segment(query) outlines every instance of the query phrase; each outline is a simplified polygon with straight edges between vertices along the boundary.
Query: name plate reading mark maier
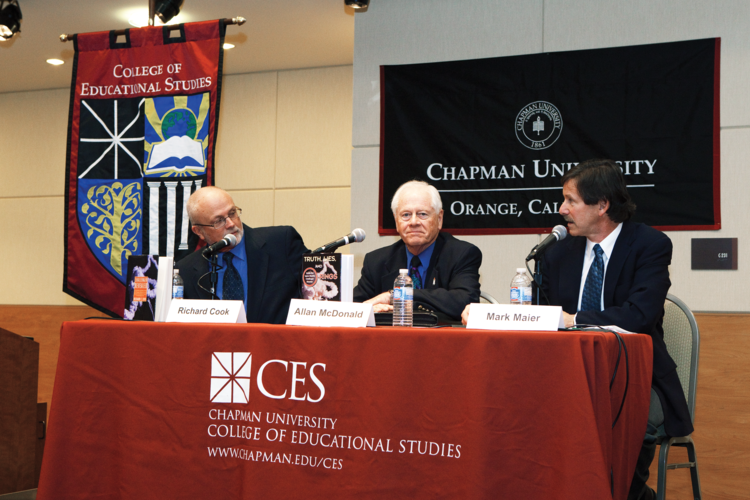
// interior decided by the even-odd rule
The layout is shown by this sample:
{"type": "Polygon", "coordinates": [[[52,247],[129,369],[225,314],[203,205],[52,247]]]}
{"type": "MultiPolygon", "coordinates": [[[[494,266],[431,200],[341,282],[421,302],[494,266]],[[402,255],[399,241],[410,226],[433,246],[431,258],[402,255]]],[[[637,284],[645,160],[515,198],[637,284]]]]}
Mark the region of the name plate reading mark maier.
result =
{"type": "Polygon", "coordinates": [[[503,304],[471,304],[466,328],[473,329],[504,330],[522,330],[555,331],[559,328],[565,328],[561,306],[526,306],[503,304]]]}
{"type": "Polygon", "coordinates": [[[170,306],[166,321],[167,322],[204,323],[246,323],[247,320],[243,301],[235,300],[197,300],[185,299],[183,300],[172,300],[170,306]]]}
{"type": "Polygon", "coordinates": [[[335,326],[358,327],[375,326],[375,320],[372,305],[369,304],[292,299],[286,321],[286,325],[307,326],[335,326]]]}

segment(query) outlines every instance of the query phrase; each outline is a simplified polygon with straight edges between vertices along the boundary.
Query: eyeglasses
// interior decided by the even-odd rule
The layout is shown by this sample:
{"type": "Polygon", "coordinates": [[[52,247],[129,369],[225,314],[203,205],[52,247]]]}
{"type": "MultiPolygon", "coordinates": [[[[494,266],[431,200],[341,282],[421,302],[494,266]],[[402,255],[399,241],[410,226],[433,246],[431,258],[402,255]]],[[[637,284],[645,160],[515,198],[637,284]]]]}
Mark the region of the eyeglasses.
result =
{"type": "Polygon", "coordinates": [[[229,212],[227,217],[218,217],[213,223],[209,224],[192,224],[196,226],[211,227],[217,230],[222,229],[226,226],[226,221],[231,218],[234,221],[239,221],[239,217],[242,213],[242,209],[238,207],[235,207],[229,212]]]}
{"type": "MultiPolygon", "coordinates": [[[[414,214],[410,212],[401,212],[398,216],[402,221],[407,222],[411,220],[414,214]]],[[[425,220],[429,219],[432,215],[430,212],[420,211],[415,214],[417,218],[421,220],[425,220]]]]}

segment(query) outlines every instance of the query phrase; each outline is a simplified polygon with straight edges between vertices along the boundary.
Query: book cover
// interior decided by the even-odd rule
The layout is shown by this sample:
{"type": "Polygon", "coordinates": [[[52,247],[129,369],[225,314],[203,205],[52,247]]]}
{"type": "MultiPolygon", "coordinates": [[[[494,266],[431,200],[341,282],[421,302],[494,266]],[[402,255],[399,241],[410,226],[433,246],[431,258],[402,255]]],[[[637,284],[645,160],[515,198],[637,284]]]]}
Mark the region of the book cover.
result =
{"type": "Polygon", "coordinates": [[[341,301],[341,260],[342,255],[337,253],[320,253],[309,255],[303,255],[302,270],[302,293],[303,299],[312,300],[341,301]]]}
{"type": "Polygon", "coordinates": [[[152,255],[130,255],[128,259],[128,268],[126,284],[126,294],[123,320],[137,320],[154,321],[156,308],[157,285],[158,271],[159,267],[158,262],[159,257],[152,255]]]}

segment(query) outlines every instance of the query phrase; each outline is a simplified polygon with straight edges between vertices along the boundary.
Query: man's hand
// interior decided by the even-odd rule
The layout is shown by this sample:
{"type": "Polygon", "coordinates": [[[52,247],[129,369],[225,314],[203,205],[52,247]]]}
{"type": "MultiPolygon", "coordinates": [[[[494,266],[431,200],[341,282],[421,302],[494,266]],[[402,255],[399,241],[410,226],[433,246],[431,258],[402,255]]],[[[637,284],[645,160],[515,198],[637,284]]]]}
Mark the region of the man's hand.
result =
{"type": "Polygon", "coordinates": [[[469,313],[470,305],[472,304],[467,304],[461,315],[462,325],[467,325],[469,313]]]}
{"type": "Polygon", "coordinates": [[[384,292],[368,300],[364,301],[364,303],[373,305],[373,311],[377,313],[380,312],[388,312],[393,310],[393,308],[390,304],[390,291],[384,292]]]}
{"type": "Polygon", "coordinates": [[[564,324],[566,328],[572,327],[575,323],[575,315],[572,315],[567,313],[563,311],[563,314],[564,324]]]}

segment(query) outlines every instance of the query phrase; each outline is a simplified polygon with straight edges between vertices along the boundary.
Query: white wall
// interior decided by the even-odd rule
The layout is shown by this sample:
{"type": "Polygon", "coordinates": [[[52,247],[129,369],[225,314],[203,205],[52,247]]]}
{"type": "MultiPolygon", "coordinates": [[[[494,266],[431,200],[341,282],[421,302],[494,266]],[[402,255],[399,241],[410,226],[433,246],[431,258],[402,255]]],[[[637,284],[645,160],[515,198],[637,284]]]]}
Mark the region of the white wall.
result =
{"type": "MultiPolygon", "coordinates": [[[[352,113],[352,66],[331,67],[225,76],[216,153],[216,184],[228,190],[243,210],[243,221],[252,226],[289,224],[297,228],[308,246],[316,247],[347,233],[350,228],[350,140],[352,113]]],[[[0,169],[0,232],[4,239],[0,249],[0,304],[55,305],[81,305],[62,291],[64,243],[64,189],[69,89],[0,94],[0,108],[4,122],[0,143],[3,159],[0,169]]]]}
{"type": "MultiPolygon", "coordinates": [[[[750,170],[744,165],[750,149],[750,97],[747,82],[750,71],[750,3],[745,0],[721,0],[710,2],[693,0],[441,0],[373,0],[367,12],[355,15],[354,99],[351,214],[353,227],[364,227],[369,239],[353,248],[356,264],[360,266],[365,252],[394,242],[394,237],[377,237],[378,166],[380,119],[379,65],[429,62],[620,46],[716,37],[722,37],[721,66],[721,184],[722,230],[716,231],[668,232],[674,244],[671,292],[684,300],[692,309],[700,311],[750,311],[750,251],[747,215],[750,211],[750,170]],[[739,238],[739,271],[691,271],[690,240],[695,237],[739,238]]],[[[481,272],[482,288],[507,303],[510,280],[530,249],[541,237],[537,235],[464,237],[480,247],[484,256],[481,272]]]]}

